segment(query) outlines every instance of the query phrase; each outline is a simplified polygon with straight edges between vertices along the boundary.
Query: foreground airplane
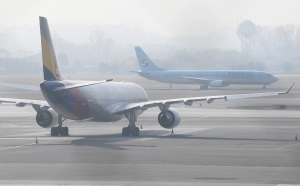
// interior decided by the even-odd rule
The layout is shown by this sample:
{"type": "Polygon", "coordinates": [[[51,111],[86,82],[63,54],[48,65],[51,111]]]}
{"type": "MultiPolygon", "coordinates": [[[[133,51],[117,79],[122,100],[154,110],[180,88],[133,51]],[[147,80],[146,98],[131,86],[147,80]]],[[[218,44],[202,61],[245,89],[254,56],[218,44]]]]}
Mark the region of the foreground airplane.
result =
{"type": "Polygon", "coordinates": [[[279,80],[271,74],[266,72],[259,71],[237,70],[168,70],[157,67],[152,61],[145,53],[140,47],[135,47],[136,54],[140,71],[131,71],[139,74],[139,75],[148,79],[170,84],[170,89],[172,84],[197,84],[201,85],[199,89],[208,89],[208,86],[213,87],[219,87],[228,86],[231,84],[250,84],[263,85],[264,90],[268,84],[269,85],[279,80]]]}
{"type": "Polygon", "coordinates": [[[206,101],[210,103],[217,99],[224,99],[225,101],[239,99],[256,97],[269,96],[288,93],[292,86],[285,92],[275,92],[217,96],[195,97],[149,101],[145,90],[137,84],[124,82],[112,82],[111,80],[97,81],[75,81],[63,80],[58,67],[49,29],[46,18],[40,16],[40,25],[43,65],[44,81],[40,83],[40,87],[35,87],[23,85],[17,85],[5,83],[0,83],[0,85],[5,86],[26,89],[36,91],[42,91],[44,97],[46,101],[8,98],[0,98],[0,102],[15,103],[16,106],[23,107],[30,104],[37,111],[36,120],[37,124],[42,127],[47,128],[51,127],[51,136],[68,135],[68,127],[62,127],[62,124],[65,119],[78,120],[88,120],[98,122],[112,122],[120,120],[125,117],[129,120],[129,126],[122,129],[122,135],[127,136],[139,136],[139,129],[135,124],[137,117],[149,108],[158,106],[161,111],[158,115],[158,123],[163,127],[169,129],[175,128],[180,123],[181,119],[179,112],[169,106],[173,104],[180,103],[191,106],[194,101],[206,101]]]}

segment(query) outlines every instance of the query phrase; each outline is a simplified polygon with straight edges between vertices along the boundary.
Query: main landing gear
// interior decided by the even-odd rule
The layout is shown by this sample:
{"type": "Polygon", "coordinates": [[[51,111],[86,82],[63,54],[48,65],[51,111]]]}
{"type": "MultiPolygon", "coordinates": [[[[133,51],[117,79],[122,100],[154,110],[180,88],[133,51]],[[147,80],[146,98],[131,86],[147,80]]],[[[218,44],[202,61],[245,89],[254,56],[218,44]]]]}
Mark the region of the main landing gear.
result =
{"type": "Polygon", "coordinates": [[[205,90],[208,89],[208,85],[201,85],[200,88],[201,90],[205,90]]]}
{"type": "Polygon", "coordinates": [[[137,119],[137,118],[133,110],[129,111],[131,112],[125,114],[126,118],[128,119],[129,123],[128,127],[123,127],[122,131],[122,135],[125,136],[139,136],[139,129],[140,128],[136,127],[135,123],[137,119]]]}
{"type": "Polygon", "coordinates": [[[59,126],[57,127],[52,127],[51,130],[51,136],[57,136],[59,135],[64,136],[68,136],[69,134],[68,127],[62,127],[62,122],[66,120],[66,118],[64,118],[60,115],[58,115],[58,122],[59,126]]]}

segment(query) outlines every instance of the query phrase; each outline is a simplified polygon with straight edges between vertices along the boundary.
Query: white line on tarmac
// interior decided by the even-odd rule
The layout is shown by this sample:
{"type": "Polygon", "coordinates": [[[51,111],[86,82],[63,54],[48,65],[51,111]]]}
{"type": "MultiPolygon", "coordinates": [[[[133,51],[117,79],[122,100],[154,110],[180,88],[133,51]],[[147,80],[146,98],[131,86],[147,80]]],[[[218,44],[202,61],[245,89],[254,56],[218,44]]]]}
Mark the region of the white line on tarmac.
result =
{"type": "Polygon", "coordinates": [[[239,126],[235,127],[225,127],[225,126],[222,128],[235,129],[243,129],[247,130],[262,131],[277,132],[289,133],[293,133],[294,135],[295,131],[286,131],[272,130],[258,129],[251,129],[247,127],[241,127],[243,126],[237,127],[239,126]]]}
{"type": "Polygon", "coordinates": [[[184,121],[192,121],[201,119],[208,118],[208,116],[204,116],[206,117],[197,118],[189,119],[181,120],[184,121]]]}
{"type": "Polygon", "coordinates": [[[299,145],[300,143],[299,141],[298,143],[290,145],[284,146],[277,148],[275,149],[278,150],[289,147],[299,145]]]}

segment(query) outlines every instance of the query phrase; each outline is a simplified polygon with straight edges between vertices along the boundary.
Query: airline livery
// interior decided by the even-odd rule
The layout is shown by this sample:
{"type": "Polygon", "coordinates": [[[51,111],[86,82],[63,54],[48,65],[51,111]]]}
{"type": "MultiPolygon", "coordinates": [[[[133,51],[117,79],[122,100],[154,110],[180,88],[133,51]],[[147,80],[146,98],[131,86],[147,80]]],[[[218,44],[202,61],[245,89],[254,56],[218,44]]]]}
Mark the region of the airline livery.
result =
{"type": "MultiPolygon", "coordinates": [[[[68,136],[69,132],[68,127],[63,127],[62,124],[65,119],[76,120],[88,120],[98,122],[114,122],[120,120],[124,117],[128,119],[129,123],[128,127],[124,127],[122,131],[122,136],[139,136],[139,129],[135,124],[137,117],[150,107],[159,107],[160,111],[158,115],[158,123],[163,127],[169,129],[175,128],[180,123],[181,117],[176,109],[169,107],[173,104],[180,103],[191,106],[196,101],[204,101],[210,103],[217,99],[223,99],[226,101],[238,99],[267,96],[271,96],[288,93],[292,87],[285,92],[273,92],[250,94],[224,95],[218,96],[194,97],[149,101],[148,100],[147,94],[143,88],[137,84],[124,82],[113,82],[112,80],[94,81],[74,81],[64,80],[60,73],[54,50],[48,25],[46,18],[40,16],[40,25],[43,65],[44,81],[40,83],[40,87],[35,87],[23,85],[19,85],[4,83],[0,83],[0,85],[5,86],[31,90],[36,91],[41,91],[46,101],[40,100],[34,100],[7,98],[0,98],[0,102],[15,103],[16,106],[23,107],[30,104],[36,111],[36,121],[38,125],[44,128],[51,127],[51,136],[56,136],[61,135],[68,136]]],[[[142,63],[145,67],[153,65],[146,58],[142,63]]]]}
{"type": "Polygon", "coordinates": [[[257,85],[261,84],[265,90],[267,84],[268,85],[279,80],[271,74],[266,72],[259,71],[237,70],[168,70],[157,67],[152,61],[145,53],[140,47],[135,47],[136,54],[140,70],[138,72],[132,71],[139,74],[139,75],[148,79],[170,84],[170,89],[172,84],[196,84],[201,85],[199,89],[208,89],[208,87],[221,87],[228,86],[231,84],[253,84],[257,85]]]}

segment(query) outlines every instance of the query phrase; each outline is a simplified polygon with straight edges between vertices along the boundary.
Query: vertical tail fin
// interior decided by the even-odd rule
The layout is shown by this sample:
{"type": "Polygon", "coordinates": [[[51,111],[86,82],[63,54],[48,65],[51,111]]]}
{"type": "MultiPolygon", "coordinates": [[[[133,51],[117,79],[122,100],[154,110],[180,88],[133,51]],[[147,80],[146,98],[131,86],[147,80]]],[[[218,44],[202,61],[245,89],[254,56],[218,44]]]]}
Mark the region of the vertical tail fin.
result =
{"type": "Polygon", "coordinates": [[[163,69],[156,66],[152,61],[141,48],[137,46],[136,48],[135,46],[135,50],[138,61],[140,71],[144,72],[147,71],[164,70],[163,69]]]}
{"type": "Polygon", "coordinates": [[[59,71],[59,69],[55,53],[51,37],[50,32],[48,25],[47,19],[44,17],[39,17],[40,24],[41,42],[42,50],[43,66],[44,80],[63,80],[63,79],[59,71]]]}

